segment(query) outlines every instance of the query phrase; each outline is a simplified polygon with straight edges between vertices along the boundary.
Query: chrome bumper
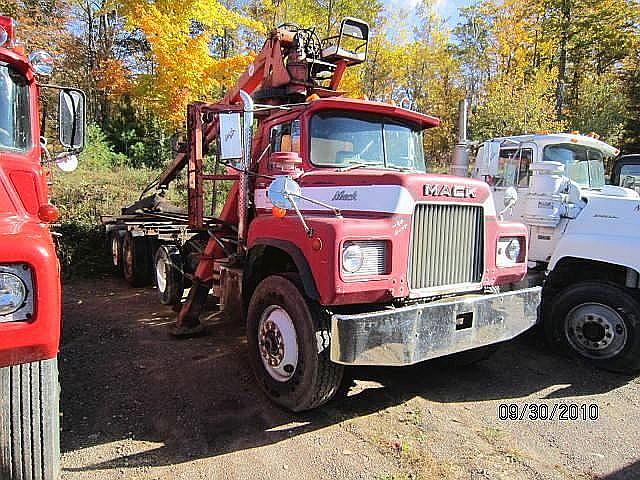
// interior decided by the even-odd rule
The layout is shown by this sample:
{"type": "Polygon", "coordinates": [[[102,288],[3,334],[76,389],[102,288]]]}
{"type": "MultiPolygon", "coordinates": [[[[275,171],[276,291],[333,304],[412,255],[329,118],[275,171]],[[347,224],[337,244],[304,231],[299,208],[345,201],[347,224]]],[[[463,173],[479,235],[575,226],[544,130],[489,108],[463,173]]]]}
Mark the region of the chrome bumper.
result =
{"type": "Polygon", "coordinates": [[[505,341],[513,338],[534,326],[537,319],[537,309],[541,299],[541,286],[496,294],[472,295],[368,313],[346,315],[336,314],[331,317],[331,361],[341,364],[395,366],[408,365],[443,356],[505,341]]]}

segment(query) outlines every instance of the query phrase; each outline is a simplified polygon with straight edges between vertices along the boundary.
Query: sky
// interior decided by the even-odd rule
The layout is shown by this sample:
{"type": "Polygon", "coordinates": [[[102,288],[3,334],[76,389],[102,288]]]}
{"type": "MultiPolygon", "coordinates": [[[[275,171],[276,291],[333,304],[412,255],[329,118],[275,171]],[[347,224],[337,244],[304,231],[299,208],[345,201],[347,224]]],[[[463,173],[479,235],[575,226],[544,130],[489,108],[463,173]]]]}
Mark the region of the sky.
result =
{"type": "MultiPolygon", "coordinates": [[[[472,5],[473,0],[435,0],[437,10],[441,17],[452,27],[456,25],[459,21],[458,10],[461,7],[472,5]]],[[[395,7],[399,7],[407,9],[409,8],[413,9],[419,2],[419,0],[383,0],[385,5],[389,10],[395,7]]]]}

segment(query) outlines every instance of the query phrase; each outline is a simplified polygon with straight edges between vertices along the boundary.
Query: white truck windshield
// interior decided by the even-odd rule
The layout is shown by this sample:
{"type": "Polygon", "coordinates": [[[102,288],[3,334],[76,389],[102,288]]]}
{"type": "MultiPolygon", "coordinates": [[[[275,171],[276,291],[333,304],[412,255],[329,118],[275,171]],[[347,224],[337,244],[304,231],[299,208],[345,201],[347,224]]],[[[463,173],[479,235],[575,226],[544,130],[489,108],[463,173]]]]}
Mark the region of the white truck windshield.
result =
{"type": "Polygon", "coordinates": [[[378,116],[350,114],[339,112],[329,112],[313,115],[311,122],[311,160],[315,165],[331,167],[370,166],[412,170],[424,172],[425,166],[421,131],[408,125],[378,116]]]}
{"type": "Polygon", "coordinates": [[[13,70],[9,67],[0,63],[0,149],[24,151],[30,147],[30,120],[29,89],[27,81],[24,77],[13,70]]]}
{"type": "Polygon", "coordinates": [[[582,145],[574,144],[558,144],[554,145],[549,145],[544,148],[543,161],[550,161],[563,163],[565,167],[565,175],[581,186],[588,188],[601,189],[605,184],[604,154],[600,150],[582,145]]]}

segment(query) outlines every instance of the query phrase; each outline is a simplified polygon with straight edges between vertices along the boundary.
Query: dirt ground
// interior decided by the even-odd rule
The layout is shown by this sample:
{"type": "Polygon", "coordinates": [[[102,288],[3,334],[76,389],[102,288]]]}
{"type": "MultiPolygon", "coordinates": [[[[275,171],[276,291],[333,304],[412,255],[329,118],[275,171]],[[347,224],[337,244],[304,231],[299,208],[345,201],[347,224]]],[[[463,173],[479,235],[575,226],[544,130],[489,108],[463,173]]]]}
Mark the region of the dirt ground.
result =
{"type": "Polygon", "coordinates": [[[405,368],[365,368],[352,371],[357,381],[347,397],[308,414],[291,414],[269,403],[252,381],[242,327],[213,321],[206,337],[178,341],[167,334],[175,313],[159,304],[153,289],[129,289],[121,279],[109,278],[101,280],[75,281],[65,286],[63,343],[61,355],[63,479],[396,479],[640,479],[640,380],[601,372],[547,350],[534,334],[505,346],[491,358],[473,367],[447,368],[435,363],[405,368]],[[559,405],[597,405],[598,420],[499,420],[500,404],[514,404],[529,417],[531,404],[559,405]]]}

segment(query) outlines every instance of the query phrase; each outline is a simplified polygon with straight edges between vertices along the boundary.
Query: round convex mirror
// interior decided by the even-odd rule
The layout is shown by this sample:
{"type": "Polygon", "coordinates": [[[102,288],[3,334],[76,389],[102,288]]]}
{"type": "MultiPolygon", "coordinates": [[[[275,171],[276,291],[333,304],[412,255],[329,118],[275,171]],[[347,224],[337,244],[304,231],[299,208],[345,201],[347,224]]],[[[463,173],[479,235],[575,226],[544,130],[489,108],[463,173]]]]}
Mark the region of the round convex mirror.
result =
{"type": "Polygon", "coordinates": [[[301,187],[289,176],[278,176],[273,180],[268,189],[267,195],[272,204],[278,208],[287,209],[292,209],[293,207],[290,196],[301,196],[301,187]]]}
{"type": "Polygon", "coordinates": [[[70,154],[63,154],[56,157],[55,163],[62,171],[67,172],[72,172],[76,170],[78,166],[78,159],[76,155],[70,154]]]}
{"type": "Polygon", "coordinates": [[[515,187],[508,187],[505,192],[504,197],[504,207],[508,209],[512,207],[517,203],[518,199],[518,193],[515,187]]]}
{"type": "Polygon", "coordinates": [[[42,50],[38,50],[29,54],[29,60],[35,72],[39,75],[47,77],[51,75],[53,71],[53,66],[54,60],[52,56],[47,52],[42,50]]]}

